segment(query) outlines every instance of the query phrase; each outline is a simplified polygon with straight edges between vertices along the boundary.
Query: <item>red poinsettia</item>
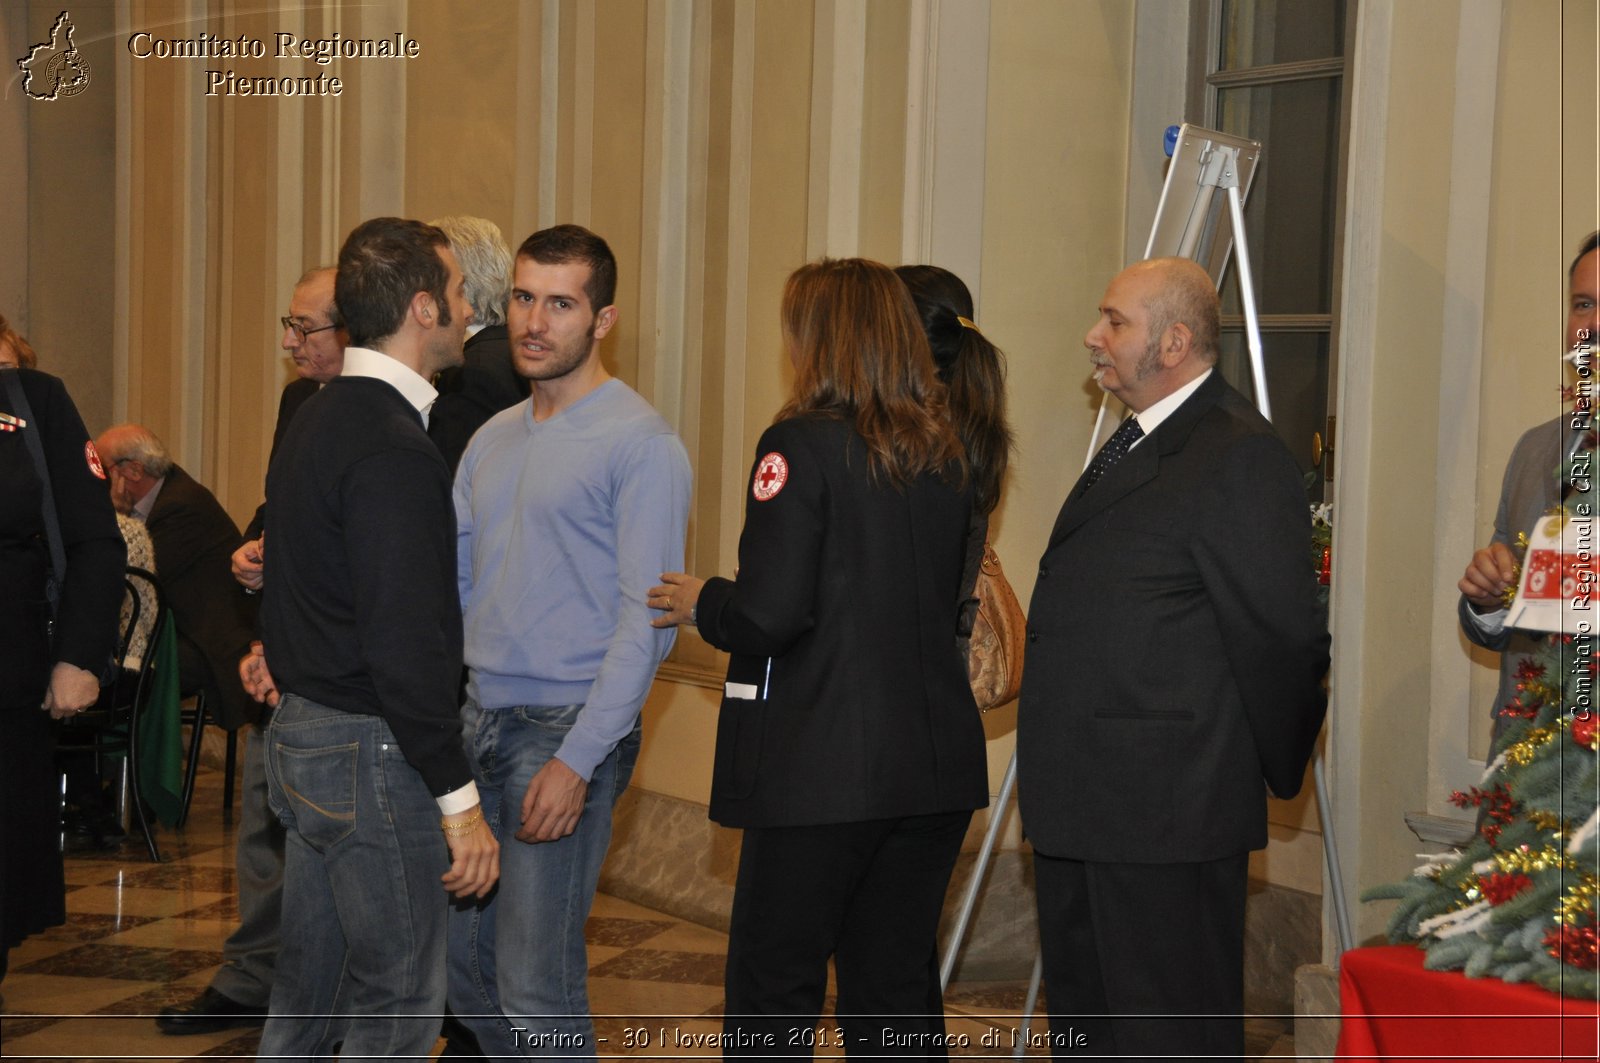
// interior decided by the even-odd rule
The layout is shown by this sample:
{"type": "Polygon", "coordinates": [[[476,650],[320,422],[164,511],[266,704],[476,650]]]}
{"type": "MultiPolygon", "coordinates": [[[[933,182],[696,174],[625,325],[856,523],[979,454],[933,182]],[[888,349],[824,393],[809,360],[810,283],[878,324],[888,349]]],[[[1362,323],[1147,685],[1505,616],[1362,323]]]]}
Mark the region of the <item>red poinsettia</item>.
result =
{"type": "Polygon", "coordinates": [[[1533,885],[1532,879],[1525,873],[1496,873],[1481,879],[1479,885],[1482,896],[1494,907],[1505,903],[1533,885]]]}
{"type": "Polygon", "coordinates": [[[1551,929],[1543,936],[1543,944],[1549,954],[1556,957],[1569,966],[1591,970],[1600,968],[1600,933],[1594,923],[1582,927],[1563,925],[1551,929]]]}
{"type": "Polygon", "coordinates": [[[1488,792],[1473,786],[1466,791],[1454,791],[1449,800],[1459,808],[1478,807],[1482,812],[1482,823],[1478,832],[1494,847],[1504,826],[1515,819],[1518,806],[1505,783],[1498,783],[1488,792]]]}

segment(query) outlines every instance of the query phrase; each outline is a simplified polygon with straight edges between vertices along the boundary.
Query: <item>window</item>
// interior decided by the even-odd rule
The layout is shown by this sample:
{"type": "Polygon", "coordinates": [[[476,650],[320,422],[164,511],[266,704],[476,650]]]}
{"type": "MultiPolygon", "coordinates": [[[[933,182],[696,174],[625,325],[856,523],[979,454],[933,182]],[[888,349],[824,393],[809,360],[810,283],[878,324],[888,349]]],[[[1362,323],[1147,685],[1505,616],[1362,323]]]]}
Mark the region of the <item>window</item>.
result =
{"type": "MultiPolygon", "coordinates": [[[[1346,111],[1345,44],[1351,36],[1354,5],[1342,0],[1204,0],[1196,5],[1196,55],[1204,59],[1203,69],[1192,71],[1188,113],[1201,116],[1198,124],[1263,142],[1263,150],[1245,212],[1246,237],[1254,276],[1267,377],[1276,427],[1306,472],[1318,471],[1311,481],[1312,499],[1320,500],[1333,471],[1332,461],[1322,459],[1314,440],[1327,442],[1335,368],[1331,358],[1338,315],[1337,261],[1339,255],[1346,111]]],[[[1222,288],[1222,373],[1248,395],[1253,391],[1236,270],[1229,270],[1222,288]]]]}

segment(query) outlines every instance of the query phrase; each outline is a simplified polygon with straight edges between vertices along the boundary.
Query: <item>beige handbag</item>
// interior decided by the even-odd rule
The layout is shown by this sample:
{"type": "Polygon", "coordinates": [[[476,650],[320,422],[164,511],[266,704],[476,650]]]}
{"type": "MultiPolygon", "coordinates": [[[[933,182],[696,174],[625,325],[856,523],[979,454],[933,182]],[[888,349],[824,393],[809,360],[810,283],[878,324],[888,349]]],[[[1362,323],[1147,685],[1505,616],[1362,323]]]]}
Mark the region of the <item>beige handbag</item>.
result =
{"type": "Polygon", "coordinates": [[[1026,637],[1026,618],[1018,599],[1004,574],[998,557],[991,544],[986,541],[974,594],[978,601],[978,610],[971,634],[968,651],[968,672],[974,698],[980,710],[985,711],[1013,700],[1019,695],[1022,677],[1023,648],[1026,637]]]}

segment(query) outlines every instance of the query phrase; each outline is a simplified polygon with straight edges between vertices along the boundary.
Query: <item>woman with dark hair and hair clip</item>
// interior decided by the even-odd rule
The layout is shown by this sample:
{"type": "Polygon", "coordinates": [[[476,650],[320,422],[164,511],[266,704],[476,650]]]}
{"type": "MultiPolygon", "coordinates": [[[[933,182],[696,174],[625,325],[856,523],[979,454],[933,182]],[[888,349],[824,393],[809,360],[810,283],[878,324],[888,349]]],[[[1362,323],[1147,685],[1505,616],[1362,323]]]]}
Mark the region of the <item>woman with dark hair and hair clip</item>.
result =
{"type": "Polygon", "coordinates": [[[782,301],[783,341],[796,370],[791,397],[759,442],[749,482],[737,580],[664,574],[649,603],[666,614],[654,624],[696,623],[704,640],[732,654],[718,726],[710,814],[717,823],[744,829],[727,956],[725,1037],[728,1054],[810,1054],[832,955],[837,973],[837,1011],[849,1054],[945,1056],[935,936],[942,902],[971,812],[988,798],[983,734],[956,641],[957,605],[974,499],[962,452],[910,293],[887,266],[852,258],[808,264],[790,276],[782,301]]]}
{"type": "Polygon", "coordinates": [[[963,643],[970,634],[978,606],[974,593],[987,536],[990,515],[997,506],[1013,443],[1013,434],[1005,418],[1005,371],[1002,353],[975,325],[973,300],[965,283],[951,271],[932,265],[904,265],[894,270],[912,294],[940,379],[948,388],[948,415],[963,444],[974,489],[974,514],[962,584],[963,611],[960,632],[963,643]]]}

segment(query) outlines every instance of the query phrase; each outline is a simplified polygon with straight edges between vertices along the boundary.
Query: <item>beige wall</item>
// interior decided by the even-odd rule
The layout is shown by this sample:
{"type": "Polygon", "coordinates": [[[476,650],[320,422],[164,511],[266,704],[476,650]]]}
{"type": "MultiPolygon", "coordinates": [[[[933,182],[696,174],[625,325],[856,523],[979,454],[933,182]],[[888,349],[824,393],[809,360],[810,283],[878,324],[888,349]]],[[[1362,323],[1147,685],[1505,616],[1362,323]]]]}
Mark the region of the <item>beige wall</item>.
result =
{"type": "Polygon", "coordinates": [[[50,101],[26,101],[13,60],[47,37],[61,6],[33,0],[26,5],[7,5],[4,73],[7,146],[23,147],[18,166],[8,160],[5,175],[23,178],[15,185],[5,181],[4,223],[10,270],[25,269],[24,274],[8,273],[6,287],[0,290],[0,308],[39,353],[40,367],[65,377],[89,427],[110,421],[117,402],[111,370],[116,314],[113,224],[115,199],[114,2],[98,0],[73,8],[78,27],[74,40],[91,68],[92,87],[78,96],[50,101]]]}

